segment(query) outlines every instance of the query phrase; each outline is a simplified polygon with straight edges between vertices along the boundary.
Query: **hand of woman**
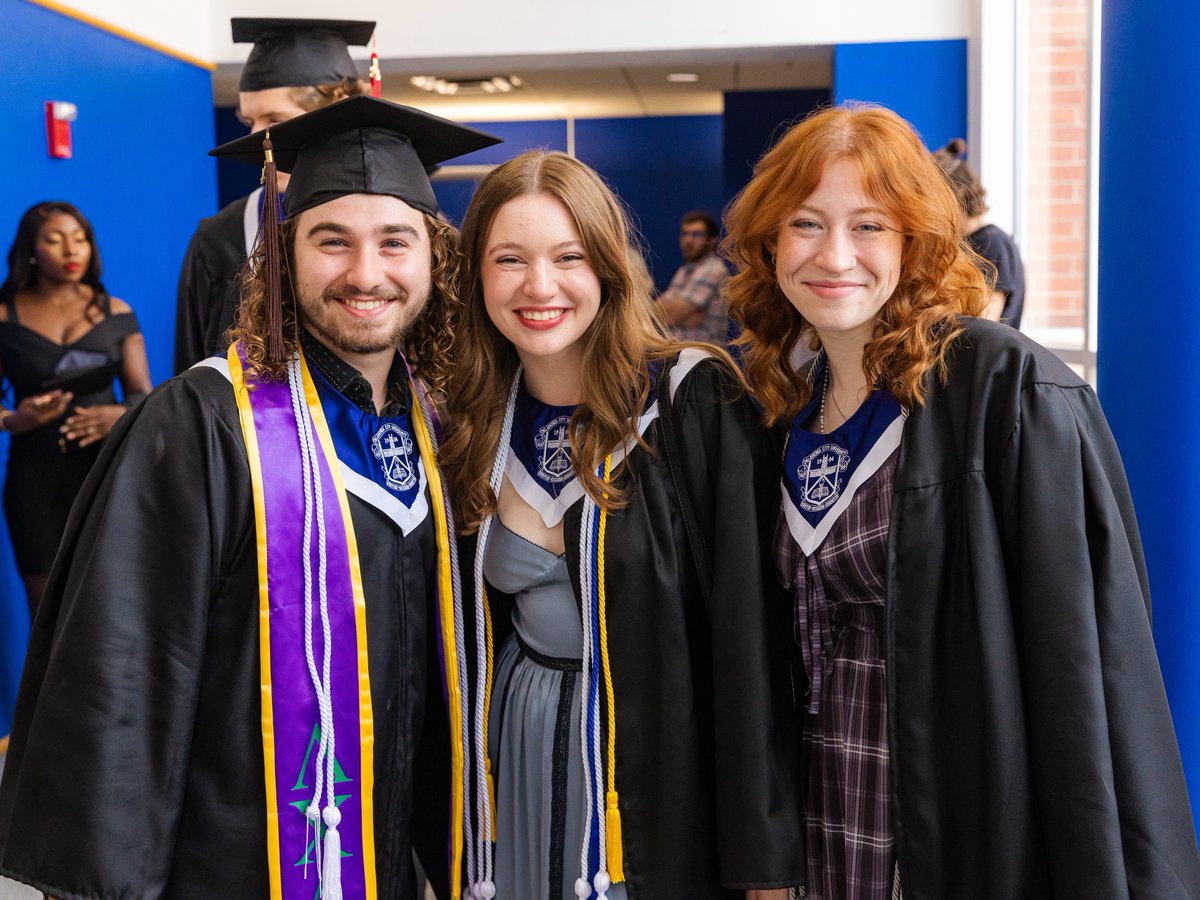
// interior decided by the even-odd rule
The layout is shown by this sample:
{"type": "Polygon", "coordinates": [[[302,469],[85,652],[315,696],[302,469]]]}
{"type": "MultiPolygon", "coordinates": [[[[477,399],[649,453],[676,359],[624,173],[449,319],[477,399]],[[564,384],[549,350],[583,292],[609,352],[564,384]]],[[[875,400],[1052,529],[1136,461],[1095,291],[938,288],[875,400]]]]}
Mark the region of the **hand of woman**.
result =
{"type": "Polygon", "coordinates": [[[127,409],[121,404],[103,404],[87,407],[76,407],[73,415],[68,418],[60,430],[68,440],[77,441],[80,447],[85,447],[104,438],[127,409]]]}
{"type": "Polygon", "coordinates": [[[66,412],[73,397],[72,393],[55,390],[47,393],[23,398],[15,408],[5,416],[2,423],[5,430],[15,434],[27,432],[52,422],[59,418],[66,412]]]}
{"type": "Polygon", "coordinates": [[[790,894],[790,890],[785,887],[780,889],[772,889],[762,890],[752,889],[746,891],[746,900],[789,900],[790,894]]]}

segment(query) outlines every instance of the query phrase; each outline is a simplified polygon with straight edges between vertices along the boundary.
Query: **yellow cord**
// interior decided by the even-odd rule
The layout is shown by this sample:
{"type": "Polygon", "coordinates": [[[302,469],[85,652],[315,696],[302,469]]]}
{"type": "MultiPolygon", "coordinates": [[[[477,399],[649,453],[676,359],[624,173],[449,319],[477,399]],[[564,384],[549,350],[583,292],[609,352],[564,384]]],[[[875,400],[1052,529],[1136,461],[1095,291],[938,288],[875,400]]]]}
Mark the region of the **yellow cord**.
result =
{"type": "MultiPolygon", "coordinates": [[[[601,505],[597,554],[598,607],[601,657],[608,707],[608,755],[606,811],[606,841],[607,871],[613,883],[624,881],[622,835],[618,798],[615,786],[615,701],[608,649],[606,613],[605,552],[607,509],[601,505]]],[[[610,454],[605,460],[603,474],[605,485],[610,481],[612,458],[610,454]]],[[[606,492],[603,499],[609,499],[606,492]]]]}

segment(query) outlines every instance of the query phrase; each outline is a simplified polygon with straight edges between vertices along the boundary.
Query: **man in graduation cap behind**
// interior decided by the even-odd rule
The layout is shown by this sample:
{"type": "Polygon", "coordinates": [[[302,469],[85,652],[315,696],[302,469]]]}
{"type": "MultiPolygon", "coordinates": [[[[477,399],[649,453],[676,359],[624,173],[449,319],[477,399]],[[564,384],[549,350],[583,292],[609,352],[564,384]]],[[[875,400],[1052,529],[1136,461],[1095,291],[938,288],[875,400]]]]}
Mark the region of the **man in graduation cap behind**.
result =
{"type": "MultiPolygon", "coordinates": [[[[449,349],[457,260],[453,229],[439,222],[425,166],[497,142],[487,134],[362,95],[270,129],[275,164],[292,174],[284,224],[263,229],[232,348],[164,384],[114,430],[74,509],[32,638],[0,792],[0,872],[60,898],[414,898],[413,847],[436,885],[446,885],[449,868],[447,814],[452,815],[446,700],[457,715],[454,652],[449,527],[424,384],[438,390],[449,349]]],[[[264,137],[257,133],[213,152],[261,161],[264,137]]]]}
{"type": "MultiPolygon", "coordinates": [[[[271,18],[235,18],[230,21],[234,43],[254,43],[239,80],[238,117],[253,133],[366,90],[347,47],[367,45],[376,23],[363,21],[271,18]]],[[[264,190],[260,189],[227,205],[214,215],[201,221],[189,244],[178,283],[174,360],[176,374],[227,346],[226,332],[234,322],[239,298],[237,277],[258,233],[264,190]]],[[[278,174],[278,190],[287,190],[288,174],[278,174]]]]}

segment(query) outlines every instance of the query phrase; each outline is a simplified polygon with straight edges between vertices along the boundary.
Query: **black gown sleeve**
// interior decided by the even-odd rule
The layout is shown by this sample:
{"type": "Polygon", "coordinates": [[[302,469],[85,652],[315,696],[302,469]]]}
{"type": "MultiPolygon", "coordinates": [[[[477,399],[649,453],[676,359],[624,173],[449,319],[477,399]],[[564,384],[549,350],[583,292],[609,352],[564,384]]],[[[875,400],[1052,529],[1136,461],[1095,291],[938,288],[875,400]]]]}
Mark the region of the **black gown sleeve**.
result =
{"type": "Polygon", "coordinates": [[[791,610],[772,572],[770,539],[779,507],[779,446],[759,425],[759,415],[725,365],[714,360],[701,363],[679,388],[676,405],[680,419],[684,475],[712,561],[711,622],[714,743],[719,861],[722,885],[732,889],[782,887],[802,884],[805,858],[802,839],[799,741],[790,666],[791,610]]]}
{"type": "Polygon", "coordinates": [[[174,346],[174,374],[179,374],[207,355],[206,336],[209,330],[209,316],[213,314],[212,296],[214,283],[210,260],[205,250],[205,236],[203,230],[197,230],[190,241],[181,270],[177,291],[177,303],[174,346]]]}
{"type": "Polygon", "coordinates": [[[249,198],[242,198],[229,204],[213,216],[202,221],[191,239],[182,267],[178,286],[174,356],[175,373],[179,374],[201,360],[226,348],[225,332],[234,322],[240,294],[237,279],[246,257],[243,219],[249,198]]]}
{"type": "Polygon", "coordinates": [[[1150,628],[1148,581],[1131,498],[1117,449],[1092,389],[1037,383],[1023,389],[1018,424],[1003,457],[996,486],[1010,582],[1017,585],[1015,614],[1029,731],[1031,773],[1041,821],[1045,850],[1056,895],[1085,897],[1192,898],[1200,896],[1200,864],[1181,764],[1150,628]]]}
{"type": "Polygon", "coordinates": [[[75,506],[36,621],[20,688],[10,749],[0,788],[0,871],[58,898],[155,898],[167,889],[187,775],[212,588],[219,578],[218,563],[228,485],[239,481],[226,463],[241,452],[240,436],[210,414],[209,401],[186,379],[174,379],[124,418],[110,437],[75,506]]]}

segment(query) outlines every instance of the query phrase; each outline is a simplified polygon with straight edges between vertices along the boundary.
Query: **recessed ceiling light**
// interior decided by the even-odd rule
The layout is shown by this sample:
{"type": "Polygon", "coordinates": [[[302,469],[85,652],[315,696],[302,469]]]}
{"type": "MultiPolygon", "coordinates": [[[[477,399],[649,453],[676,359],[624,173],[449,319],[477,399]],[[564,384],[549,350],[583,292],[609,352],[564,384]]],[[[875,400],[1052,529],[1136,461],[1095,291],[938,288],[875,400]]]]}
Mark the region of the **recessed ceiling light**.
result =
{"type": "Polygon", "coordinates": [[[700,76],[695,73],[671,73],[666,76],[667,82],[684,83],[693,83],[700,81],[700,76]]]}
{"type": "Polygon", "coordinates": [[[508,93],[521,87],[522,81],[515,76],[491,76],[479,78],[448,79],[434,76],[412,76],[409,82],[416,88],[441,95],[472,94],[485,94],[508,93]]]}

